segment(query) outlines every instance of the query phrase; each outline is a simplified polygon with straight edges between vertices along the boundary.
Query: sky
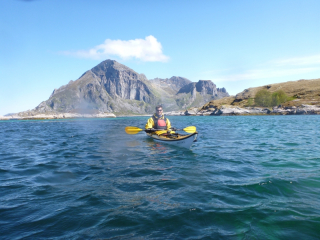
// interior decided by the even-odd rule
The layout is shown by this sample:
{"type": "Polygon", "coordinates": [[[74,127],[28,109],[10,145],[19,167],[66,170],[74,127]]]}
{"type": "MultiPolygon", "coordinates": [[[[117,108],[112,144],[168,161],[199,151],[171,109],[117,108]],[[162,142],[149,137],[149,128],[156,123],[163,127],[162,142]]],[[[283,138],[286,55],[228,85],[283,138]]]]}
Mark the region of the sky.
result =
{"type": "Polygon", "coordinates": [[[212,80],[218,88],[225,87],[231,96],[247,88],[288,81],[320,78],[320,0],[270,0],[266,1],[248,0],[203,0],[199,1],[177,0],[173,1],[109,0],[9,0],[0,2],[0,115],[33,109],[43,101],[47,100],[54,89],[66,84],[71,80],[76,80],[85,72],[106,59],[113,59],[129,67],[139,73],[145,74],[148,79],[181,76],[195,82],[199,80],[212,80]]]}

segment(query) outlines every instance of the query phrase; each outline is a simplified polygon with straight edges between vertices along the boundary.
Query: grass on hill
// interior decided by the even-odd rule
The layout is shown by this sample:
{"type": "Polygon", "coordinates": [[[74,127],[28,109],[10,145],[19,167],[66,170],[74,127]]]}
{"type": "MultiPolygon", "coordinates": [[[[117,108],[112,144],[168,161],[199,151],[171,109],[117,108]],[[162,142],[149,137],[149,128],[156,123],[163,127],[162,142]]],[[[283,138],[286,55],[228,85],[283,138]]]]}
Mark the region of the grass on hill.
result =
{"type": "Polygon", "coordinates": [[[227,97],[220,99],[211,101],[205,104],[201,109],[218,108],[224,105],[228,105],[240,107],[269,107],[276,106],[281,104],[284,107],[301,106],[302,104],[313,105],[320,105],[320,79],[313,79],[311,80],[302,80],[285,82],[246,89],[235,96],[227,97]],[[262,89],[263,91],[258,94],[262,89]]]}

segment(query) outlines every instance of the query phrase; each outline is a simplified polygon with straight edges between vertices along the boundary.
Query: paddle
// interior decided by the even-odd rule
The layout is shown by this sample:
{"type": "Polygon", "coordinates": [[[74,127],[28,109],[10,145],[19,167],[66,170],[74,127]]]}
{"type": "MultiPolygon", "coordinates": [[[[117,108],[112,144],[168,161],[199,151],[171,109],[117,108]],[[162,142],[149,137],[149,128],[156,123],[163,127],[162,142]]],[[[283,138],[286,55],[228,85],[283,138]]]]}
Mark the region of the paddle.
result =
{"type": "MultiPolygon", "coordinates": [[[[150,130],[138,128],[138,127],[131,126],[127,126],[125,129],[125,132],[128,134],[136,134],[140,132],[141,131],[150,131],[150,130]]],[[[188,127],[187,127],[183,129],[173,129],[176,131],[182,130],[188,133],[192,133],[196,132],[196,127],[194,126],[190,126],[188,127]]],[[[164,129],[154,129],[151,131],[155,131],[162,130],[164,129]]]]}

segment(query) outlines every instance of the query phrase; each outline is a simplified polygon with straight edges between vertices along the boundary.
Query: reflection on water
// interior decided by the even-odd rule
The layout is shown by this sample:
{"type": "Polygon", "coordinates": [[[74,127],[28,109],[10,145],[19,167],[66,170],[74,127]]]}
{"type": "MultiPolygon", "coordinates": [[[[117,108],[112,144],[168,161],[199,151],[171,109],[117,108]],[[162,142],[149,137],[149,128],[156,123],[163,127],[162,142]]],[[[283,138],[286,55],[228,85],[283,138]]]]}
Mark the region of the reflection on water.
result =
{"type": "Polygon", "coordinates": [[[153,142],[147,142],[148,151],[149,150],[151,155],[154,154],[167,154],[169,150],[170,146],[168,146],[164,144],[159,143],[152,140],[151,141],[153,142]]]}
{"type": "Polygon", "coordinates": [[[142,144],[140,143],[142,142],[135,140],[131,140],[133,141],[126,141],[126,146],[129,147],[136,147],[142,144]]]}

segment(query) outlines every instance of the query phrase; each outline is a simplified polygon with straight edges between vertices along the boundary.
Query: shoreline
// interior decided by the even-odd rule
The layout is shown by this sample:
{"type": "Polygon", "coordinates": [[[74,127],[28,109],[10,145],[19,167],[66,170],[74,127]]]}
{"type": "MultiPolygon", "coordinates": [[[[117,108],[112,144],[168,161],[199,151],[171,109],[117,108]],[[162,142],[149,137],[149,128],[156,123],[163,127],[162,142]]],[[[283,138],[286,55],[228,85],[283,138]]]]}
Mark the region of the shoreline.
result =
{"type": "Polygon", "coordinates": [[[21,116],[17,114],[14,114],[10,116],[0,116],[0,120],[41,120],[60,119],[67,119],[86,118],[117,118],[115,117],[117,116],[112,113],[107,113],[89,114],[85,114],[67,113],[61,113],[57,114],[33,114],[21,116]]]}
{"type": "MultiPolygon", "coordinates": [[[[229,105],[224,105],[220,107],[209,106],[209,109],[204,109],[192,108],[188,110],[184,111],[180,111],[164,112],[164,116],[249,116],[272,115],[274,116],[279,115],[320,115],[320,106],[316,105],[302,105],[298,107],[294,106],[290,107],[282,107],[280,106],[271,108],[255,107],[244,107],[242,108],[229,105]]],[[[116,115],[112,113],[86,114],[66,113],[60,113],[58,114],[33,114],[21,116],[17,114],[14,114],[10,116],[0,116],[0,121],[11,120],[39,120],[62,119],[92,118],[105,118],[128,117],[151,117],[153,114],[127,115],[116,115]]]]}
{"type": "Polygon", "coordinates": [[[219,107],[213,106],[209,106],[208,108],[199,110],[200,109],[194,108],[184,111],[180,111],[168,112],[164,114],[167,116],[245,116],[268,115],[320,115],[320,106],[314,105],[309,105],[303,104],[297,107],[296,106],[286,107],[279,106],[271,108],[261,107],[240,107],[229,105],[223,105],[219,107]]]}

